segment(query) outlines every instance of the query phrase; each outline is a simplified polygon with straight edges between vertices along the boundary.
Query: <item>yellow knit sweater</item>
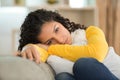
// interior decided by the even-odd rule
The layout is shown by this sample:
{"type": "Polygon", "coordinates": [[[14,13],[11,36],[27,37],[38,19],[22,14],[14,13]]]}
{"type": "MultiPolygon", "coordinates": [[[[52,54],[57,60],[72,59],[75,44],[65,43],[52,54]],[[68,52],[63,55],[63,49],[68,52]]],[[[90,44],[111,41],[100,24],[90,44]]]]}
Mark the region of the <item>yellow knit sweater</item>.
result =
{"type": "Polygon", "coordinates": [[[59,44],[49,46],[48,51],[49,54],[52,55],[56,55],[67,59],[73,61],[75,61],[80,58],[86,57],[90,57],[95,58],[101,62],[103,61],[107,53],[108,49],[108,45],[105,38],[103,31],[97,27],[93,26],[91,26],[87,28],[86,32],[86,36],[88,43],[88,44],[83,46],[67,45],[68,44],[62,45],[57,45],[59,44]]]}

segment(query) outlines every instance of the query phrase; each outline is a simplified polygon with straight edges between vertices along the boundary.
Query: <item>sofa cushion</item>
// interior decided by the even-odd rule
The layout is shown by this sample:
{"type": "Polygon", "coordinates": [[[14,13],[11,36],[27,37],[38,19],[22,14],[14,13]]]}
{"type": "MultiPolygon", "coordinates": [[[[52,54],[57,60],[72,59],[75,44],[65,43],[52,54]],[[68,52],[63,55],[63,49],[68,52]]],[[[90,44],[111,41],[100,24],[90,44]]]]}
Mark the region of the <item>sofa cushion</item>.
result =
{"type": "Polygon", "coordinates": [[[53,72],[51,68],[48,64],[45,63],[37,64],[34,62],[29,60],[14,56],[0,56],[0,80],[54,80],[54,76],[53,72]]]}

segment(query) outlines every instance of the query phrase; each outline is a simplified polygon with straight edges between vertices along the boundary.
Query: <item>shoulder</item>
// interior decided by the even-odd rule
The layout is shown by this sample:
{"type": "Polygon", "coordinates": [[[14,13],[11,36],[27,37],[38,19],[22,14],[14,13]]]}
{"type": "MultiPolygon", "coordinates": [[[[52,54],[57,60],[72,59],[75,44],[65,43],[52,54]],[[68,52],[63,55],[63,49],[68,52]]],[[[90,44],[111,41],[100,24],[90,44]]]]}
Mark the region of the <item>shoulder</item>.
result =
{"type": "Polygon", "coordinates": [[[104,31],[103,33],[102,29],[98,28],[100,27],[94,26],[89,26],[86,30],[86,34],[96,34],[94,33],[99,34],[100,34],[104,35],[104,31]]]}
{"type": "Polygon", "coordinates": [[[100,30],[101,32],[101,29],[99,27],[95,26],[90,26],[85,30],[87,31],[91,30],[95,31],[98,30],[96,31],[100,30]]]}

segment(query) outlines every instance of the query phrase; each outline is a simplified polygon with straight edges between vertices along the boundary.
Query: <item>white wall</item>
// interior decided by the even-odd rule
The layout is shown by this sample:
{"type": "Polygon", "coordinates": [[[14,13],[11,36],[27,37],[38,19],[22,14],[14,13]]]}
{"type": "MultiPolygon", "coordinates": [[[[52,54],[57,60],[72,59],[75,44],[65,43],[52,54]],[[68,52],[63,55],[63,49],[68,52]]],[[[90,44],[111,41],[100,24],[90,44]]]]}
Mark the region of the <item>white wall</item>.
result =
{"type": "Polygon", "coordinates": [[[21,25],[22,24],[25,17],[27,13],[27,9],[23,7],[1,7],[0,10],[0,55],[12,54],[12,29],[18,28],[19,29],[21,25]]]}
{"type": "MultiPolygon", "coordinates": [[[[25,6],[23,7],[0,7],[0,55],[3,54],[1,55],[6,54],[12,54],[12,31],[14,28],[18,28],[19,29],[25,17],[28,12],[26,8],[25,7],[25,6]]],[[[63,13],[61,10],[61,14],[62,12],[64,17],[64,15],[69,18],[69,16],[71,20],[77,22],[83,23],[84,24],[88,24],[85,22],[89,22],[89,24],[94,23],[94,16],[93,18],[94,14],[92,10],[92,13],[88,10],[90,13],[90,15],[88,12],[84,12],[89,14],[83,14],[85,13],[78,10],[77,11],[77,12],[73,10],[72,12],[70,11],[64,11],[64,10],[63,8],[63,13]],[[87,17],[88,18],[84,17],[87,15],[91,18],[90,19],[87,17]],[[75,14],[77,17],[77,18],[74,16],[75,14]],[[71,15],[68,15],[69,14],[71,15]],[[80,16],[81,15],[83,16],[80,16]],[[88,19],[90,20],[87,20],[88,19]]],[[[46,5],[47,0],[26,0],[25,5],[27,6],[35,6],[46,5]]],[[[64,4],[64,0],[58,0],[60,4],[64,4]]],[[[8,5],[7,3],[6,3],[1,5],[6,6],[5,4],[6,4],[9,6],[12,5],[13,5],[11,1],[11,3],[12,4],[8,5]]],[[[94,2],[96,0],[89,0],[94,2]]],[[[7,2],[9,2],[8,1],[8,0],[5,0],[7,2]]],[[[11,0],[12,2],[14,0],[11,0]]],[[[3,1],[4,1],[4,0],[1,0],[3,1]]],[[[10,2],[10,0],[9,0],[9,1],[10,2]]]]}

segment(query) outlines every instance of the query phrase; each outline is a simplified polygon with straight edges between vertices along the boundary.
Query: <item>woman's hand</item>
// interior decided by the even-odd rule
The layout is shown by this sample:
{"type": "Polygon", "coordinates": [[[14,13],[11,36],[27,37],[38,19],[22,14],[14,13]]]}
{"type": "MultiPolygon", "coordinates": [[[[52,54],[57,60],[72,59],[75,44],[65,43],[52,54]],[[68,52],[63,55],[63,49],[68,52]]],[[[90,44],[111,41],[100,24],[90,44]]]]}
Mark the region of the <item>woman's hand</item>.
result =
{"type": "Polygon", "coordinates": [[[40,55],[38,51],[34,45],[30,44],[26,45],[25,47],[22,48],[24,49],[20,52],[20,56],[24,58],[27,58],[31,60],[37,62],[35,63],[40,63],[41,62],[40,59],[40,55]]]}

